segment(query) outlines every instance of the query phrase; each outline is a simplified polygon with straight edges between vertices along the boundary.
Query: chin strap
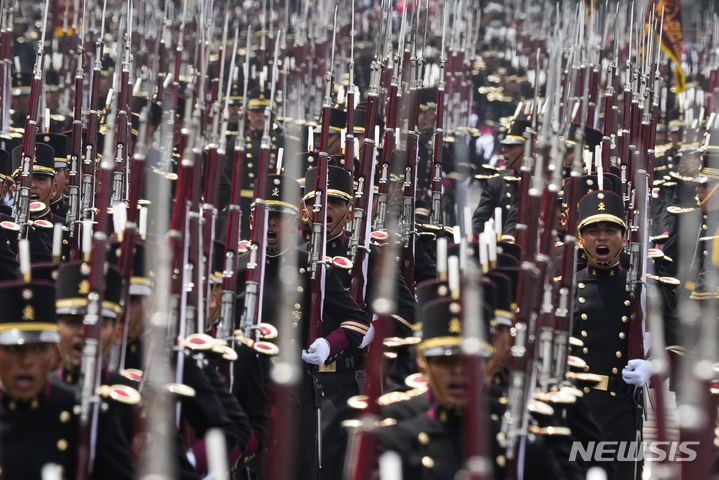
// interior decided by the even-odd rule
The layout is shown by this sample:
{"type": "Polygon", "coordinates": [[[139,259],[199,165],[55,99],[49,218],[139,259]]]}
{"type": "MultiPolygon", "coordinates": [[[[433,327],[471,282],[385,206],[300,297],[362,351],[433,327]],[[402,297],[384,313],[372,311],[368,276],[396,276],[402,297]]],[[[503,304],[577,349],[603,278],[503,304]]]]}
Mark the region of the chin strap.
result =
{"type": "Polygon", "coordinates": [[[418,350],[417,351],[418,358],[425,364],[425,376],[429,384],[431,394],[438,404],[447,409],[455,411],[459,414],[462,414],[461,409],[449,402],[444,393],[439,387],[429,367],[429,364],[423,353],[418,350]]]}

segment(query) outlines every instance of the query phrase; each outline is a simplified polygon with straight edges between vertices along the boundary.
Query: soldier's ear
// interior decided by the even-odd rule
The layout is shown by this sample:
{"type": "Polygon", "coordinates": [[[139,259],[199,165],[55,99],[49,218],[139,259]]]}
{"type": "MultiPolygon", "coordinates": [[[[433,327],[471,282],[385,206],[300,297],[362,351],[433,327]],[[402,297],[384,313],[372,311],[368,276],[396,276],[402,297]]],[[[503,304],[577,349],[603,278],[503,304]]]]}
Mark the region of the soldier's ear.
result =
{"type": "Polygon", "coordinates": [[[417,348],[416,355],[416,363],[417,361],[418,370],[422,375],[426,376],[427,374],[427,364],[425,359],[419,348],[417,348]]]}

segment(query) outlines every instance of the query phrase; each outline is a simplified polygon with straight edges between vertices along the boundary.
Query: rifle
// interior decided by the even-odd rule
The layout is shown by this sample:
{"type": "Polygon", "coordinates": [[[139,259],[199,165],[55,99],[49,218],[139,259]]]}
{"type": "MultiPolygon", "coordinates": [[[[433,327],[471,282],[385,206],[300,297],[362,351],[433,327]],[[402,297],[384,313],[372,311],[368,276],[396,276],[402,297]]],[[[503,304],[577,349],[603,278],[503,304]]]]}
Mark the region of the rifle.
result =
{"type": "Polygon", "coordinates": [[[379,101],[379,85],[381,73],[379,63],[375,57],[371,64],[371,78],[367,101],[367,107],[365,119],[365,136],[360,152],[360,169],[357,179],[357,187],[354,202],[354,209],[353,232],[349,243],[352,262],[353,263],[351,275],[350,294],[361,307],[365,307],[365,303],[368,269],[369,242],[371,231],[371,212],[373,196],[376,150],[375,142],[369,136],[369,132],[373,132],[379,101]]]}
{"type": "MultiPolygon", "coordinates": [[[[334,61],[330,61],[330,67],[325,74],[325,93],[321,115],[321,123],[319,152],[317,160],[317,174],[314,189],[314,194],[312,210],[312,229],[309,254],[310,290],[310,309],[306,344],[308,348],[317,338],[321,337],[321,330],[323,311],[326,269],[327,205],[327,186],[329,154],[327,152],[330,119],[332,104],[332,90],[333,76],[331,68],[334,61]]],[[[332,59],[334,56],[336,25],[336,8],[335,13],[332,43],[332,59]]]]}
{"type": "MultiPolygon", "coordinates": [[[[84,69],[84,53],[83,42],[79,42],[77,53],[78,57],[74,85],[73,121],[71,135],[70,165],[68,171],[68,211],[66,217],[66,222],[70,229],[72,240],[70,253],[71,259],[77,259],[79,255],[79,245],[77,241],[80,233],[79,227],[76,227],[76,223],[80,218],[80,163],[82,159],[82,116],[84,69]]],[[[85,13],[83,10],[82,27],[82,35],[85,36],[85,13]]],[[[84,11],[85,3],[82,4],[84,11]]]]}
{"type": "Polygon", "coordinates": [[[29,227],[28,223],[30,211],[30,192],[33,169],[36,137],[39,131],[38,123],[38,112],[40,97],[40,92],[44,76],[43,73],[45,32],[47,25],[47,17],[50,0],[46,0],[44,10],[41,37],[37,52],[31,86],[28,112],[26,118],[22,143],[20,173],[17,181],[15,202],[13,206],[13,220],[19,227],[19,238],[27,238],[29,227]]]}
{"type": "Polygon", "coordinates": [[[442,39],[440,55],[440,72],[437,91],[435,125],[433,140],[431,196],[432,198],[430,224],[436,228],[443,229],[442,208],[442,173],[443,167],[442,163],[443,141],[444,92],[445,88],[445,67],[446,61],[445,42],[446,28],[448,11],[445,2],[444,7],[442,33],[442,39]]]}
{"type": "Polygon", "coordinates": [[[131,139],[130,107],[129,106],[132,89],[130,85],[131,42],[132,34],[132,0],[127,0],[129,4],[124,39],[124,54],[119,83],[117,130],[115,141],[115,166],[113,176],[113,185],[112,204],[127,201],[127,183],[129,175],[128,171],[131,139]]]}
{"type": "Polygon", "coordinates": [[[349,82],[346,97],[346,109],[347,117],[345,141],[345,169],[351,173],[354,173],[354,99],[355,92],[354,75],[354,0],[352,0],[350,42],[349,82]]]}
{"type": "Polygon", "coordinates": [[[400,232],[402,240],[402,273],[406,283],[410,291],[414,292],[415,243],[415,203],[417,176],[418,146],[419,138],[419,133],[415,126],[408,132],[407,139],[407,146],[405,167],[402,216],[400,222],[400,232]]]}
{"type": "Polygon", "coordinates": [[[112,184],[113,160],[111,155],[113,130],[115,115],[111,115],[108,122],[109,142],[105,144],[105,150],[98,174],[98,209],[97,220],[92,238],[92,248],[89,255],[89,291],[87,309],[83,320],[84,328],[84,343],[78,404],[80,433],[78,440],[76,476],[77,480],[85,480],[91,477],[95,455],[95,444],[100,403],[97,392],[101,379],[102,355],[100,339],[102,327],[102,306],[105,290],[105,267],[107,252],[108,205],[110,201],[112,184]]]}
{"type": "MultiPolygon", "coordinates": [[[[246,100],[249,78],[249,66],[251,30],[248,26],[246,43],[244,68],[243,73],[244,80],[242,106],[239,112],[239,127],[235,142],[233,154],[233,170],[231,196],[228,211],[227,229],[225,243],[225,257],[222,286],[220,318],[216,334],[217,338],[224,339],[229,338],[232,334],[235,321],[235,304],[237,285],[237,255],[241,217],[242,212],[240,207],[241,193],[242,164],[245,150],[245,125],[247,100],[246,100]]],[[[231,388],[232,381],[230,377],[229,382],[231,388]]],[[[236,49],[233,47],[233,57],[236,49]]],[[[234,58],[231,66],[234,68],[234,58]]]]}
{"type": "Polygon", "coordinates": [[[12,70],[11,51],[13,41],[12,37],[14,13],[14,6],[7,3],[3,0],[0,10],[0,97],[2,101],[2,112],[0,115],[0,133],[5,134],[9,131],[10,125],[11,75],[12,70]]]}
{"type": "MultiPolygon", "coordinates": [[[[274,102],[278,56],[280,42],[276,42],[274,56],[270,101],[265,108],[265,123],[261,143],[257,182],[255,186],[255,201],[253,226],[250,242],[245,287],[244,307],[240,324],[240,328],[244,337],[258,340],[259,336],[258,328],[262,317],[262,303],[264,287],[264,278],[266,251],[266,237],[268,216],[264,199],[266,188],[271,143],[270,134],[270,127],[272,123],[272,113],[271,109],[274,102]]],[[[245,135],[241,130],[239,135],[245,135]]]]}

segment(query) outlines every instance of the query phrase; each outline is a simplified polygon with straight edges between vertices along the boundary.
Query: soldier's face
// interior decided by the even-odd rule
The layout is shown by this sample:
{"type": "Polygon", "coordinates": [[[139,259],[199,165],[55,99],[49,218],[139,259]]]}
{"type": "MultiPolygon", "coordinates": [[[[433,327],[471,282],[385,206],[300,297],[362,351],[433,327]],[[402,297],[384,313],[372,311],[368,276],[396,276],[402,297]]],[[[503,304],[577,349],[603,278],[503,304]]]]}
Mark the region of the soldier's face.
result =
{"type": "Polygon", "coordinates": [[[426,373],[430,380],[432,387],[434,397],[444,406],[448,408],[461,408],[465,406],[467,401],[467,379],[465,373],[465,359],[459,355],[453,355],[451,356],[431,357],[426,359],[426,373]]]}
{"type": "Polygon", "coordinates": [[[32,174],[30,193],[31,200],[41,202],[48,206],[49,206],[51,200],[56,195],[58,188],[53,176],[38,174],[32,174]]]}
{"type": "Polygon", "coordinates": [[[282,233],[285,232],[296,232],[296,215],[276,212],[269,212],[268,218],[267,239],[267,254],[272,255],[278,255],[283,249],[283,241],[288,240],[288,237],[282,233]]]}
{"type": "Polygon", "coordinates": [[[327,224],[328,230],[327,235],[329,239],[340,234],[346,225],[355,217],[348,201],[332,197],[328,197],[327,218],[327,224]]]}
{"type": "Polygon", "coordinates": [[[247,110],[247,116],[250,123],[251,128],[256,131],[263,131],[265,123],[265,116],[263,110],[247,110]]]}
{"type": "Polygon", "coordinates": [[[502,145],[502,154],[505,160],[507,167],[511,169],[516,169],[520,167],[521,163],[522,155],[524,147],[523,144],[519,144],[515,145],[502,145]]]}
{"type": "Polygon", "coordinates": [[[67,185],[66,169],[62,168],[57,170],[54,181],[57,187],[55,193],[52,198],[53,201],[61,197],[65,192],[67,185]]]}
{"type": "Polygon", "coordinates": [[[15,400],[30,400],[37,396],[44,387],[46,380],[55,360],[55,345],[46,343],[32,343],[23,345],[0,346],[0,379],[6,392],[15,400]]]}
{"type": "Polygon", "coordinates": [[[588,262],[594,266],[605,266],[609,265],[616,260],[620,251],[626,242],[626,238],[622,229],[619,225],[611,222],[596,222],[583,228],[581,232],[580,242],[584,249],[589,253],[588,258],[588,262]]]}
{"type": "MultiPolygon", "coordinates": [[[[84,345],[83,332],[84,332],[83,319],[82,315],[64,315],[59,317],[58,322],[58,329],[60,337],[60,342],[58,348],[63,362],[67,365],[73,367],[77,367],[81,364],[82,358],[82,350],[84,345]]],[[[103,361],[106,360],[110,352],[110,347],[114,338],[115,330],[115,323],[113,319],[103,318],[102,322],[101,339],[103,361]]]]}

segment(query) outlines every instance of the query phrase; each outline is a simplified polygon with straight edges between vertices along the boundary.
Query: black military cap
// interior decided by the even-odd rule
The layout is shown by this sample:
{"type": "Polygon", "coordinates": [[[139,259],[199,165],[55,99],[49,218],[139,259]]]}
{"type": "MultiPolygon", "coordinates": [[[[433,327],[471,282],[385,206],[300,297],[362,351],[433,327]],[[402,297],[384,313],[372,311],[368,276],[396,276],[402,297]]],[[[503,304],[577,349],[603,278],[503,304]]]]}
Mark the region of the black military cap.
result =
{"type": "Polygon", "coordinates": [[[299,211],[298,204],[300,197],[300,186],[296,180],[283,175],[272,174],[268,175],[266,191],[264,197],[265,202],[268,211],[272,212],[296,214],[299,211]]]}
{"type": "Polygon", "coordinates": [[[66,168],[69,155],[69,139],[66,135],[57,133],[39,133],[36,138],[36,143],[43,143],[51,146],[54,151],[54,169],[66,168]]]}
{"type": "Polygon", "coordinates": [[[38,281],[45,281],[54,285],[58,277],[58,273],[57,273],[59,265],[55,263],[47,262],[40,263],[36,263],[31,265],[31,276],[33,280],[38,281]]]}
{"type": "MultiPolygon", "coordinates": [[[[341,167],[329,165],[328,168],[328,178],[327,193],[328,197],[336,197],[347,201],[351,201],[353,197],[353,182],[351,173],[341,167]]],[[[303,198],[305,201],[314,197],[316,181],[317,169],[316,167],[309,170],[305,177],[305,193],[303,198]]]]}
{"type": "Polygon", "coordinates": [[[513,283],[511,277],[502,271],[494,269],[483,275],[494,283],[496,290],[496,300],[493,325],[498,325],[511,326],[513,322],[512,304],[514,299],[513,292],[513,283]]]}
{"type": "MultiPolygon", "coordinates": [[[[148,268],[146,260],[146,247],[144,242],[136,239],[134,247],[132,272],[130,277],[129,294],[131,295],[148,296],[152,294],[152,287],[153,285],[152,276],[148,268]]],[[[109,263],[119,268],[119,260],[121,253],[121,243],[116,241],[110,245],[107,259],[109,263]]]]}
{"type": "Polygon", "coordinates": [[[59,343],[59,338],[55,310],[52,302],[47,300],[54,297],[55,291],[53,284],[39,279],[29,283],[10,281],[0,283],[0,303],[3,307],[0,316],[0,345],[20,345],[30,343],[59,343]]]}
{"type": "Polygon", "coordinates": [[[422,340],[419,345],[419,349],[425,357],[432,357],[457,355],[461,353],[462,331],[462,306],[460,301],[447,297],[429,301],[420,308],[420,318],[422,322],[422,340]]]}
{"type": "Polygon", "coordinates": [[[450,294],[447,281],[435,279],[428,279],[416,285],[415,294],[419,303],[422,304],[426,303],[437,298],[446,297],[450,294]]]}
{"type": "Polygon", "coordinates": [[[702,164],[699,172],[699,176],[714,180],[719,180],[719,130],[712,130],[706,135],[703,147],[702,164]]]}
{"type": "Polygon", "coordinates": [[[512,122],[508,131],[505,138],[500,142],[503,145],[515,145],[524,144],[525,140],[524,134],[525,130],[531,126],[530,120],[523,118],[515,118],[512,122]]]}
{"type": "Polygon", "coordinates": [[[12,77],[12,95],[17,96],[26,95],[30,93],[31,84],[33,77],[32,73],[28,72],[16,72],[12,77]]]}
{"type": "Polygon", "coordinates": [[[584,136],[583,141],[584,147],[594,152],[595,147],[601,143],[603,136],[601,132],[595,129],[588,127],[582,127],[581,125],[572,123],[568,135],[564,142],[570,145],[576,145],[577,133],[579,129],[584,128],[584,136]]]}
{"type": "Polygon", "coordinates": [[[422,111],[427,111],[436,109],[437,91],[438,91],[437,87],[427,87],[419,89],[418,94],[419,109],[422,111]]]}
{"type": "MultiPolygon", "coordinates": [[[[565,206],[571,185],[577,182],[578,191],[576,198],[580,199],[587,194],[599,189],[598,175],[594,174],[589,175],[583,175],[580,177],[568,177],[564,179],[564,185],[561,193],[563,202],[565,206]]],[[[612,191],[622,196],[622,188],[621,179],[612,173],[603,172],[603,183],[602,190],[612,191]]]]}
{"type": "MultiPolygon", "coordinates": [[[[85,315],[88,302],[87,296],[90,292],[90,283],[89,279],[90,269],[88,264],[79,262],[64,263],[58,268],[58,273],[55,308],[58,315],[85,315]]],[[[102,304],[102,315],[107,318],[117,319],[122,311],[120,304],[122,285],[122,276],[117,268],[109,264],[105,273],[106,288],[102,304]]]]}
{"type": "Polygon", "coordinates": [[[579,231],[586,226],[598,222],[610,222],[618,224],[626,231],[627,226],[624,220],[624,206],[622,198],[614,192],[604,190],[592,192],[586,195],[579,201],[578,210],[578,229],[579,231]]]}
{"type": "Polygon", "coordinates": [[[11,175],[11,163],[10,154],[5,150],[0,150],[0,181],[9,181],[15,183],[11,175]]]}
{"type": "Polygon", "coordinates": [[[268,90],[261,91],[260,89],[253,89],[248,95],[247,109],[252,110],[264,110],[270,103],[271,92],[268,90]]]}
{"type": "Polygon", "coordinates": [[[676,133],[681,134],[684,126],[683,121],[679,119],[674,119],[676,120],[671,120],[669,123],[669,131],[672,133],[676,133]]]}
{"type": "Polygon", "coordinates": [[[212,284],[221,284],[223,280],[223,274],[225,262],[225,243],[216,239],[214,241],[212,270],[210,280],[212,284]]]}
{"type": "MultiPolygon", "coordinates": [[[[137,135],[139,129],[141,112],[146,106],[149,100],[144,96],[133,96],[131,101],[132,123],[133,134],[137,135]]],[[[150,107],[148,121],[155,129],[160,125],[162,119],[163,111],[162,107],[155,102],[151,102],[150,107]]]]}
{"type": "Polygon", "coordinates": [[[48,69],[45,73],[45,87],[47,91],[51,92],[55,92],[59,90],[60,80],[60,74],[56,70],[48,69]]]}
{"type": "Polygon", "coordinates": [[[504,241],[497,242],[498,261],[499,260],[499,255],[505,254],[514,258],[517,260],[517,266],[521,260],[522,254],[521,247],[517,244],[504,241]]]}
{"type": "MultiPolygon", "coordinates": [[[[337,108],[331,108],[330,111],[329,128],[330,132],[338,133],[346,127],[347,121],[347,114],[345,110],[337,108]]],[[[315,129],[314,134],[319,135],[322,129],[315,129]]]]}
{"type": "Polygon", "coordinates": [[[365,134],[366,109],[353,109],[353,134],[365,134]]]}
{"type": "MultiPolygon", "coordinates": [[[[54,156],[55,158],[54,150],[51,146],[43,143],[36,143],[35,148],[35,153],[33,169],[33,174],[40,174],[54,176],[56,172],[54,166],[54,156]]],[[[12,151],[12,163],[14,167],[14,177],[20,173],[21,158],[22,154],[22,145],[15,147],[12,151]]]]}

